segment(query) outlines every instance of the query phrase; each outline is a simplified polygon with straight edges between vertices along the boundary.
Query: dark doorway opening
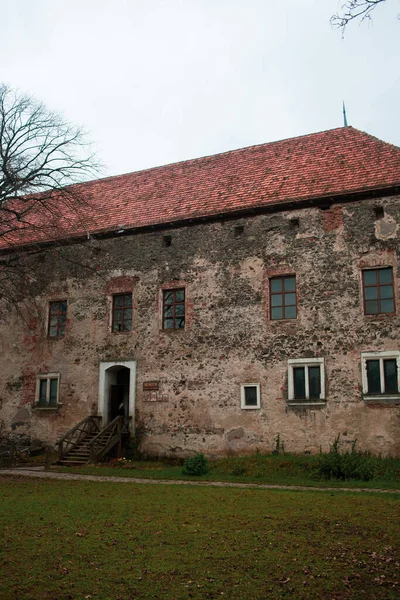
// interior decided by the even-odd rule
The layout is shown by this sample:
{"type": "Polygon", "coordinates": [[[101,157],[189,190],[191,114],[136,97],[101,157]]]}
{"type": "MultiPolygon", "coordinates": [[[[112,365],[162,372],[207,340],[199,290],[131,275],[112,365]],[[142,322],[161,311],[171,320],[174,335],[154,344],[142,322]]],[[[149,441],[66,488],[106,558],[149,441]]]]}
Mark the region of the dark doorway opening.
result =
{"type": "Polygon", "coordinates": [[[129,390],[130,370],[125,367],[120,367],[116,373],[115,384],[110,384],[109,413],[109,422],[110,422],[120,415],[125,416],[127,421],[129,417],[129,390]]]}

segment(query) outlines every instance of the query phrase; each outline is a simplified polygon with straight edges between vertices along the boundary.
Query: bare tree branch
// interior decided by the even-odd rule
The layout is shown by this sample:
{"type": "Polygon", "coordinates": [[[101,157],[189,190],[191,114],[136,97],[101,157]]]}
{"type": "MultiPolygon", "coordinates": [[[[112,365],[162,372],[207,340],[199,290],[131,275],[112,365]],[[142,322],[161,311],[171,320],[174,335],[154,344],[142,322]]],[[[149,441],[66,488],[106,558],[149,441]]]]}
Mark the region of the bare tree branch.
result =
{"type": "Polygon", "coordinates": [[[371,19],[371,14],[379,4],[387,1],[385,0],[348,0],[342,5],[341,12],[333,14],[330,20],[331,25],[342,30],[343,36],[347,26],[351,21],[359,19],[362,21],[367,19],[371,19]]]}
{"type": "Polygon", "coordinates": [[[44,241],[48,242],[68,239],[72,229],[80,233],[88,229],[86,222],[87,208],[90,198],[87,193],[82,193],[82,186],[74,185],[98,175],[99,165],[82,129],[70,125],[58,115],[49,111],[43,104],[26,95],[16,92],[0,83],[0,253],[9,257],[0,263],[0,299],[4,298],[13,304],[24,288],[24,282],[30,278],[29,270],[33,262],[22,259],[17,246],[24,244],[34,245],[44,241]],[[10,248],[14,254],[9,254],[10,248]]]}

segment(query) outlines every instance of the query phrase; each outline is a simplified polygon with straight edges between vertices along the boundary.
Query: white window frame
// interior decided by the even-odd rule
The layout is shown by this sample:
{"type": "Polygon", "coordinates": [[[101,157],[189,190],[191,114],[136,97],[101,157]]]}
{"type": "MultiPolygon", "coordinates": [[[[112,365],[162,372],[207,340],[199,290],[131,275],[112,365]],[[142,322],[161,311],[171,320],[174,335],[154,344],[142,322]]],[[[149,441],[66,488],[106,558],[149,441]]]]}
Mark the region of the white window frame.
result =
{"type": "Polygon", "coordinates": [[[391,393],[386,395],[383,388],[384,384],[384,370],[383,363],[384,359],[392,359],[396,360],[397,368],[398,386],[398,390],[400,390],[400,351],[379,351],[375,352],[361,352],[361,362],[362,380],[363,396],[364,400],[375,400],[379,398],[383,398],[388,400],[393,399],[398,400],[400,396],[400,393],[395,394],[391,393]],[[369,394],[368,388],[367,367],[367,360],[379,360],[380,366],[380,372],[381,394],[369,394]]]}
{"type": "Polygon", "coordinates": [[[246,410],[255,410],[260,409],[260,384],[258,383],[244,383],[246,384],[241,384],[241,409],[246,410]],[[257,404],[255,405],[246,405],[245,389],[249,387],[254,387],[256,388],[256,392],[257,404]]]}
{"type": "Polygon", "coordinates": [[[325,358],[307,358],[301,359],[288,359],[288,402],[292,405],[302,405],[309,404],[314,406],[317,405],[325,405],[326,401],[325,388],[325,358]],[[309,385],[308,368],[318,366],[320,367],[320,377],[321,391],[319,400],[309,399],[309,385]],[[295,398],[294,389],[294,367],[304,367],[306,372],[305,375],[305,382],[306,398],[303,400],[295,398]]]}
{"type": "Polygon", "coordinates": [[[59,401],[60,387],[60,373],[52,372],[53,373],[38,374],[36,380],[35,404],[34,405],[36,409],[45,410],[53,410],[57,409],[61,405],[59,401]],[[50,386],[49,381],[56,378],[57,382],[57,399],[56,404],[52,405],[49,404],[50,396],[50,386]],[[40,386],[40,381],[47,380],[46,400],[46,404],[39,404],[40,386]]]}

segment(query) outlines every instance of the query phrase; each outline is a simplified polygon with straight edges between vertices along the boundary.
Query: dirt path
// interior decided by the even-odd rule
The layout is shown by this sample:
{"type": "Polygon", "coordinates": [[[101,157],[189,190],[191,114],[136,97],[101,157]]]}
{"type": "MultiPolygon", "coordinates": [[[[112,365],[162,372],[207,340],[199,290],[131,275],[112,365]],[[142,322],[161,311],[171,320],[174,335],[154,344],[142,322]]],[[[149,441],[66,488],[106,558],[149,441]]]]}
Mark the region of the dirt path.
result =
{"type": "Polygon", "coordinates": [[[319,487],[288,485],[244,483],[209,481],[164,480],[129,477],[117,477],[103,476],[85,475],[47,471],[40,467],[35,467],[31,468],[0,469],[0,477],[4,476],[23,477],[42,479],[49,479],[73,481],[83,481],[115,483],[128,483],[162,485],[184,485],[216,487],[220,487],[268,489],[276,489],[308,491],[328,491],[333,492],[337,491],[354,492],[383,493],[400,493],[400,490],[367,488],[325,487],[319,487]]]}

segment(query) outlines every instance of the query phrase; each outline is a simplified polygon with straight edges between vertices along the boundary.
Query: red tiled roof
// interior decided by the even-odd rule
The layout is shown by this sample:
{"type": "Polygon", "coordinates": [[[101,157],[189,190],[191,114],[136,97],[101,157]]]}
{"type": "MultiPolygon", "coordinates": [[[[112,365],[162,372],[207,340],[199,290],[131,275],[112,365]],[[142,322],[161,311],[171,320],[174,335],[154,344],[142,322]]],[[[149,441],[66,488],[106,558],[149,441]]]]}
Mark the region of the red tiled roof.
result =
{"type": "MultiPolygon", "coordinates": [[[[266,206],[387,188],[400,184],[400,149],[352,127],[346,127],[246,148],[206,157],[80,184],[78,189],[85,195],[90,194],[90,206],[86,211],[87,222],[83,228],[81,221],[69,214],[67,230],[72,235],[88,232],[92,233],[117,229],[122,225],[126,229],[186,220],[266,206]]],[[[32,241],[26,230],[18,243],[32,241]]]]}

